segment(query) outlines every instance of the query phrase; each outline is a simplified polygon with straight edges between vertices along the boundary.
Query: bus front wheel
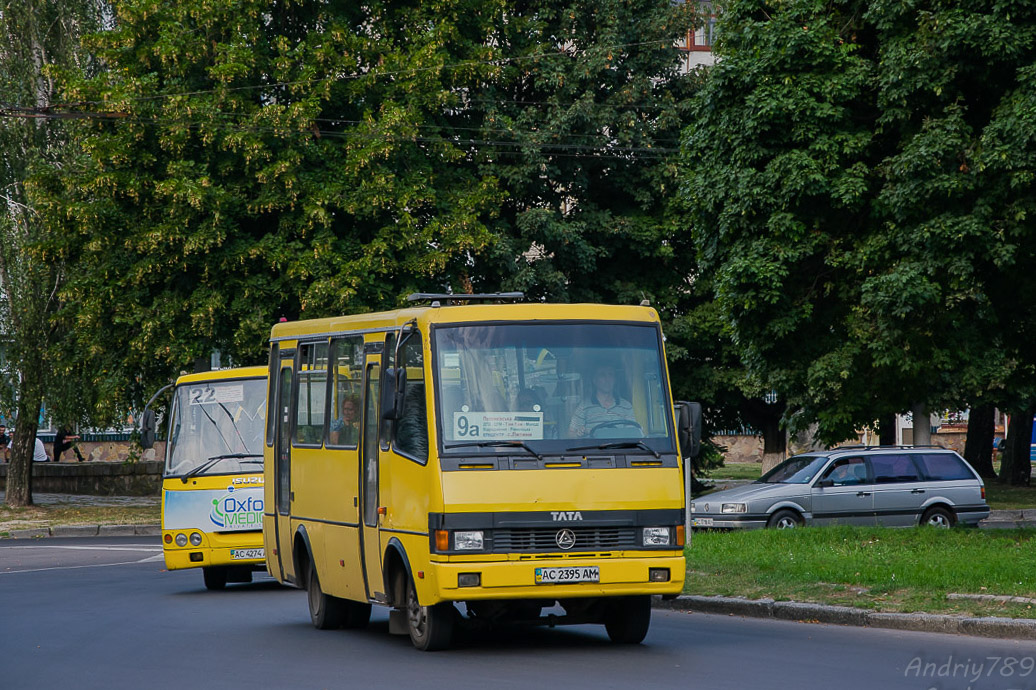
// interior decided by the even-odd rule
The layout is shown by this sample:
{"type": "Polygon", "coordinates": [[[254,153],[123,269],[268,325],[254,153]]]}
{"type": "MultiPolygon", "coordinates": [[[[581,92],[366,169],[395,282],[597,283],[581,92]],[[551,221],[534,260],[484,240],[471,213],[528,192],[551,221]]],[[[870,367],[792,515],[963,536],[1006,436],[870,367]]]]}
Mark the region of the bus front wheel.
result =
{"type": "Polygon", "coordinates": [[[227,583],[228,575],[226,567],[218,566],[203,567],[203,576],[205,587],[209,590],[220,590],[224,589],[227,583]]]}
{"type": "Polygon", "coordinates": [[[414,583],[409,579],[407,592],[406,607],[409,634],[412,642],[417,649],[424,651],[432,651],[446,649],[451,645],[456,610],[450,602],[444,602],[430,606],[423,606],[419,603],[414,583]]]}
{"type": "Polygon", "coordinates": [[[618,598],[610,602],[605,617],[605,627],[610,639],[614,642],[624,644],[638,644],[644,640],[650,626],[651,610],[651,603],[650,596],[644,595],[618,598]]]}

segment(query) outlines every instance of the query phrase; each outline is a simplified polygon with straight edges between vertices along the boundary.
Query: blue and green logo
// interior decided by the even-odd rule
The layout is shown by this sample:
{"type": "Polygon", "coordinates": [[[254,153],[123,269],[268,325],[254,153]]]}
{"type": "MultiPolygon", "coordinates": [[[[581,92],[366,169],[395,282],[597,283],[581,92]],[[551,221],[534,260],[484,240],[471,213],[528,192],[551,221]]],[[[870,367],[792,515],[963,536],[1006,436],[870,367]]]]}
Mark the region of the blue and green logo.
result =
{"type": "Polygon", "coordinates": [[[225,530],[262,529],[263,499],[249,495],[239,499],[240,491],[236,496],[234,487],[228,487],[227,493],[213,500],[209,518],[214,525],[225,530]]]}

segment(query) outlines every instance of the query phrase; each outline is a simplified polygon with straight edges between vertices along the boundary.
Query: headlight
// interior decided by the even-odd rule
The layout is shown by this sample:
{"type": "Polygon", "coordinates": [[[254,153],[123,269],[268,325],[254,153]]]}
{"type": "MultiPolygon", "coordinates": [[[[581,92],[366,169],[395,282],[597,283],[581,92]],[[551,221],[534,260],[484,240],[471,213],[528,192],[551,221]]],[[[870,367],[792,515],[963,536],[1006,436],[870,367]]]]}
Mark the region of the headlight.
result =
{"type": "Polygon", "coordinates": [[[643,530],[643,546],[664,546],[670,544],[671,535],[669,527],[645,527],[643,530]]]}
{"type": "Polygon", "coordinates": [[[187,546],[187,536],[182,533],[178,533],[175,538],[175,542],[177,546],[182,547],[187,546]]]}
{"type": "Polygon", "coordinates": [[[196,547],[202,545],[202,536],[199,532],[195,532],[190,534],[189,540],[191,544],[196,547]]]}
{"type": "Polygon", "coordinates": [[[697,512],[696,511],[696,507],[695,503],[692,502],[690,505],[690,511],[693,513],[697,512]]]}
{"type": "Polygon", "coordinates": [[[743,503],[723,503],[721,509],[721,513],[747,513],[747,504],[743,503]]]}
{"type": "Polygon", "coordinates": [[[458,531],[454,533],[454,548],[457,550],[482,550],[484,542],[482,531],[458,531]]]}

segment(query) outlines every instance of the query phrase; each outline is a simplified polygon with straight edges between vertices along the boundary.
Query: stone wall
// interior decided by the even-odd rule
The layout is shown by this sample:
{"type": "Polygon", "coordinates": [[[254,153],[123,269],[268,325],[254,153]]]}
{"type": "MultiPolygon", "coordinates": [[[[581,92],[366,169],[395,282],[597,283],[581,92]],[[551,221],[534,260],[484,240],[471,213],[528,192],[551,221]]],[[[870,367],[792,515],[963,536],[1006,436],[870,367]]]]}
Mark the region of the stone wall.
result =
{"type": "MultiPolygon", "coordinates": [[[[139,447],[127,442],[80,442],[79,448],[87,462],[78,462],[73,451],[69,450],[64,453],[61,462],[33,463],[33,491],[43,493],[81,494],[111,496],[132,496],[159,495],[161,490],[164,450],[164,442],[158,442],[154,448],[143,452],[140,458],[135,457],[140,451],[139,447]]],[[[0,489],[6,490],[8,464],[0,464],[0,489]]],[[[52,453],[52,444],[44,443],[49,457],[52,453]]]]}
{"type": "MultiPolygon", "coordinates": [[[[721,435],[712,437],[713,442],[727,449],[724,453],[725,462],[739,463],[748,462],[761,462],[763,458],[763,436],[739,435],[721,435]]],[[[963,455],[966,438],[966,431],[949,431],[932,433],[932,444],[942,447],[951,449],[963,455]]],[[[790,443],[788,455],[810,451],[811,447],[800,446],[790,443]]],[[[860,443],[851,440],[850,444],[860,443]]]]}

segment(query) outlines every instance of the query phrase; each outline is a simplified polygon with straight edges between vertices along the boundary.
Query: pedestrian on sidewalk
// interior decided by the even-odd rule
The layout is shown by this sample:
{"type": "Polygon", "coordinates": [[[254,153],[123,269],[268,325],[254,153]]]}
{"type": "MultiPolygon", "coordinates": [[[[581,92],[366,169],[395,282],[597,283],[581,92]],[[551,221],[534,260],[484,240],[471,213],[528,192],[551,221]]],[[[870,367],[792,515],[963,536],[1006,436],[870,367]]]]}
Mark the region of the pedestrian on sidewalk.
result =
{"type": "Polygon", "coordinates": [[[49,461],[43,442],[37,435],[35,439],[33,462],[45,462],[49,461]]]}
{"type": "Polygon", "coordinates": [[[4,424],[0,424],[0,461],[7,462],[8,458],[8,447],[10,443],[10,437],[4,424]]]}

